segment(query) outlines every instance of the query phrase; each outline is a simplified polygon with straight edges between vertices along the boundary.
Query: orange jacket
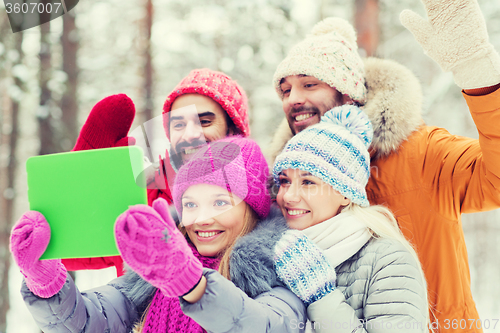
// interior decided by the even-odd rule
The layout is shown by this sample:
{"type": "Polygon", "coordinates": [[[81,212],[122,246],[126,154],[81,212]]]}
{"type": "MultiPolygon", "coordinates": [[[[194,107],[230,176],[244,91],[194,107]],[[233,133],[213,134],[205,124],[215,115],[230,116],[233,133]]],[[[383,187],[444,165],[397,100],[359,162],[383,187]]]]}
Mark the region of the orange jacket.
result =
{"type": "MultiPolygon", "coordinates": [[[[429,299],[434,312],[431,321],[435,332],[482,332],[476,307],[472,297],[467,252],[461,222],[461,214],[490,210],[500,207],[500,89],[483,96],[475,97],[464,94],[479,133],[479,140],[452,135],[444,129],[424,125],[421,114],[422,98],[420,83],[408,69],[390,60],[367,58],[365,62],[365,75],[368,94],[363,110],[369,117],[375,130],[371,148],[371,177],[367,186],[368,198],[372,204],[384,204],[394,212],[403,233],[415,246],[423,267],[428,286],[429,299]]],[[[277,130],[269,149],[270,165],[292,135],[285,118],[277,130]]]]}
{"type": "Polygon", "coordinates": [[[367,186],[368,198],[372,204],[385,204],[394,212],[403,233],[415,246],[423,267],[427,281],[430,303],[435,306],[434,314],[436,318],[430,320],[439,323],[440,331],[453,332],[480,332],[473,320],[479,318],[471,292],[468,258],[462,227],[461,214],[490,210],[500,207],[500,89],[488,95],[474,97],[463,94],[468,104],[479,133],[479,140],[452,135],[442,128],[422,126],[400,145],[398,150],[385,157],[371,160],[371,177],[367,186]],[[467,329],[460,329],[460,319],[466,319],[467,329]],[[459,323],[458,329],[453,329],[453,320],[459,323]],[[469,329],[471,323],[475,324],[469,329]]]}

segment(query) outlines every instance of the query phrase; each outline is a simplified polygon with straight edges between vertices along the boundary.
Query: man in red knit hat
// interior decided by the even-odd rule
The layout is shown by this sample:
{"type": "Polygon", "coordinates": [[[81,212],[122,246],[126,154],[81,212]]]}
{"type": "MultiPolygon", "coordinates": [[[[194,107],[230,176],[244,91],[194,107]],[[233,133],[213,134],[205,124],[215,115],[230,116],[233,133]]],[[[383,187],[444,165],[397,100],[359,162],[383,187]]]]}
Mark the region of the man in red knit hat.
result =
{"type": "MultiPolygon", "coordinates": [[[[184,163],[204,144],[232,135],[249,136],[250,132],[247,97],[244,91],[236,82],[223,73],[207,69],[197,69],[190,72],[173,90],[168,96],[163,107],[163,124],[166,136],[170,141],[170,151],[165,153],[165,159],[160,159],[160,169],[154,172],[154,176],[148,186],[148,202],[150,206],[154,200],[161,197],[172,203],[172,198],[168,184],[173,182],[176,170],[184,163]]],[[[75,146],[72,151],[117,147],[135,144],[135,138],[127,136],[135,116],[135,108],[131,99],[123,93],[106,97],[94,106],[81,130],[75,146]]],[[[118,276],[123,275],[123,261],[119,255],[109,257],[63,259],[63,263],[69,271],[89,269],[99,269],[116,266],[118,276]]]]}
{"type": "Polygon", "coordinates": [[[171,203],[172,199],[168,184],[173,182],[176,170],[184,163],[204,144],[232,135],[249,136],[250,132],[247,97],[243,89],[233,80],[223,73],[206,69],[197,69],[190,72],[173,90],[168,96],[163,107],[163,127],[171,145],[170,151],[164,160],[160,160],[160,167],[154,178],[154,182],[148,185],[148,202],[150,206],[156,198],[162,197],[171,203]],[[194,104],[197,108],[188,108],[194,104]],[[167,163],[167,156],[171,163],[167,163]]]}

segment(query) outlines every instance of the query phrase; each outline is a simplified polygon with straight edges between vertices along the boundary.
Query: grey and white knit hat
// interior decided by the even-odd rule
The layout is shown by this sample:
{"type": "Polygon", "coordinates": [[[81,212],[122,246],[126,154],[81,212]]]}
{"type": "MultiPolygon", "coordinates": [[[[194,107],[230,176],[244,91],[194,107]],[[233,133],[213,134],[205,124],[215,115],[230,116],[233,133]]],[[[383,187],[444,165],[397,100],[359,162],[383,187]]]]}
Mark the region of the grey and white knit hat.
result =
{"type": "Polygon", "coordinates": [[[330,17],[316,24],[312,30],[311,34],[291,49],[288,55],[278,66],[273,78],[273,83],[276,90],[282,100],[283,93],[280,87],[280,81],[287,76],[296,75],[305,75],[312,76],[326,83],[343,94],[364,105],[366,98],[366,91],[364,75],[364,65],[357,51],[356,34],[353,27],[345,19],[330,17]]]}
{"type": "Polygon", "coordinates": [[[370,175],[370,156],[368,151],[373,135],[373,129],[370,121],[367,116],[359,107],[352,105],[343,105],[332,109],[323,115],[319,123],[309,127],[297,134],[288,141],[283,150],[277,157],[273,169],[273,175],[275,182],[279,187],[279,175],[283,170],[296,169],[309,172],[331,186],[353,202],[364,207],[369,206],[365,188],[370,175]]]}

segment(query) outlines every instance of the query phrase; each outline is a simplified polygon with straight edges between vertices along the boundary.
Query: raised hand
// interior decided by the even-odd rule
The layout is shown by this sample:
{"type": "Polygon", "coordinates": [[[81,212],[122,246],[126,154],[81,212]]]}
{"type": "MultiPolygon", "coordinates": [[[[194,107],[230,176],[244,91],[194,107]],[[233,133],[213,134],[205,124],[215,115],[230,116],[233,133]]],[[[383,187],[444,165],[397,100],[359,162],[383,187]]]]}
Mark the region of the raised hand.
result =
{"type": "Polygon", "coordinates": [[[282,238],[277,243],[275,247],[275,266],[276,272],[280,280],[296,295],[304,302],[306,306],[322,298],[334,290],[336,286],[336,274],[334,269],[329,263],[322,250],[301,232],[297,230],[289,230],[283,234],[282,238]]]}
{"type": "Polygon", "coordinates": [[[160,198],[153,202],[153,207],[142,205],[133,206],[118,217],[115,226],[115,236],[118,248],[125,262],[137,273],[150,283],[161,290],[167,296],[172,297],[181,296],[187,293],[198,284],[202,275],[202,264],[194,255],[186,240],[175,225],[169,213],[167,202],[160,198]]]}
{"type": "Polygon", "coordinates": [[[457,85],[464,89],[471,89],[492,86],[500,82],[500,57],[489,41],[484,18],[476,0],[422,0],[427,13],[428,21],[410,10],[404,10],[400,16],[401,23],[411,32],[422,46],[426,54],[439,64],[444,71],[452,71],[457,85]]]}
{"type": "Polygon", "coordinates": [[[109,96],[103,99],[94,106],[80,132],[75,146],[72,151],[76,151],[94,149],[126,146],[135,144],[135,139],[127,136],[135,116],[135,107],[131,99],[126,94],[119,94],[109,96]]]}
{"type": "MultiPolygon", "coordinates": [[[[106,97],[97,103],[92,109],[85,123],[80,131],[77,141],[72,151],[76,151],[117,147],[135,145],[135,138],[127,136],[135,116],[135,107],[131,99],[126,94],[118,94],[106,97]]],[[[112,266],[116,266],[118,276],[123,275],[123,262],[120,256],[110,256],[106,257],[82,258],[69,258],[62,261],[69,270],[100,269],[112,266]]]]}
{"type": "Polygon", "coordinates": [[[14,259],[25,279],[28,288],[35,294],[43,298],[47,298],[51,297],[59,292],[66,280],[67,272],[60,259],[38,260],[44,252],[50,240],[50,227],[42,214],[36,211],[29,211],[22,216],[13,227],[10,238],[10,250],[13,255],[14,259]]]}

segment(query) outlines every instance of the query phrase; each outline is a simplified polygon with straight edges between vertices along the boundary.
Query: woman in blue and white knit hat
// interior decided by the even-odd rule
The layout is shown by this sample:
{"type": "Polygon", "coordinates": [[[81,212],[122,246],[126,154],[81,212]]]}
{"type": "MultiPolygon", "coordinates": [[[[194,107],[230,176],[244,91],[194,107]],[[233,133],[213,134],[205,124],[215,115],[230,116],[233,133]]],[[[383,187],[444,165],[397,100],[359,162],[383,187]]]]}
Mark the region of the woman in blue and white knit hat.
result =
{"type": "MultiPolygon", "coordinates": [[[[318,332],[378,332],[392,330],[410,332],[424,332],[428,330],[428,306],[425,279],[417,255],[412,247],[402,234],[392,213],[383,206],[370,206],[365,190],[370,174],[370,156],[368,150],[373,134],[372,126],[367,116],[357,106],[345,105],[330,110],[322,117],[321,122],[298,133],[290,140],[276,160],[273,170],[274,179],[279,186],[277,202],[290,228],[300,230],[322,250],[331,265],[327,268],[300,233],[289,232],[278,243],[275,249],[275,265],[278,276],[308,307],[308,316],[318,332]]],[[[373,170],[375,176],[384,170],[373,170]]]]}

